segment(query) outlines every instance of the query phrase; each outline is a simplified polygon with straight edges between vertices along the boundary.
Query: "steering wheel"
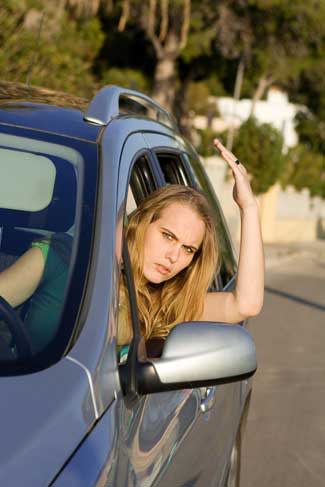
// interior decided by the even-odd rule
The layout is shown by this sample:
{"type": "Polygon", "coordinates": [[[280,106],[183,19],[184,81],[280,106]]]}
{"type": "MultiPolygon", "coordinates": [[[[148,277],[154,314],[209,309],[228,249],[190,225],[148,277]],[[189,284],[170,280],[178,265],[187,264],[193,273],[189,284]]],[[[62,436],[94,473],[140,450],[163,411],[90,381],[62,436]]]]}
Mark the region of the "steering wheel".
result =
{"type": "Polygon", "coordinates": [[[22,359],[27,359],[32,357],[32,349],[31,342],[26,330],[23,322],[18,314],[15,310],[4,298],[0,296],[0,319],[5,321],[13,337],[13,339],[17,349],[18,357],[22,359]]]}

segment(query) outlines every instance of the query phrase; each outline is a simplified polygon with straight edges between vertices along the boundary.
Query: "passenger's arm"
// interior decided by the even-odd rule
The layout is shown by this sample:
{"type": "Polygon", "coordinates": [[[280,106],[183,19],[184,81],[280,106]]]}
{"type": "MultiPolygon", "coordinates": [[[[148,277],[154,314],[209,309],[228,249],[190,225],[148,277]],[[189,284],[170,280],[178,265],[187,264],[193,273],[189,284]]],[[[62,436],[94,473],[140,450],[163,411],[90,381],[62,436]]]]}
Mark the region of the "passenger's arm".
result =
{"type": "Polygon", "coordinates": [[[44,271],[45,265],[44,259],[41,250],[36,247],[32,247],[27,251],[15,262],[9,267],[0,273],[0,296],[7,300],[11,306],[16,307],[24,302],[34,293],[40,282],[44,271]]]}
{"type": "Polygon", "coordinates": [[[242,164],[235,164],[236,157],[224,147],[220,142],[216,140],[215,145],[220,151],[222,156],[229,165],[232,170],[235,179],[234,194],[234,201],[239,205],[241,220],[241,229],[240,244],[238,268],[236,286],[234,292],[228,292],[208,293],[206,299],[203,320],[219,321],[233,323],[240,321],[248,317],[257,315],[260,311],[263,304],[264,288],[264,257],[262,239],[257,201],[253,195],[246,170],[242,164]]]}

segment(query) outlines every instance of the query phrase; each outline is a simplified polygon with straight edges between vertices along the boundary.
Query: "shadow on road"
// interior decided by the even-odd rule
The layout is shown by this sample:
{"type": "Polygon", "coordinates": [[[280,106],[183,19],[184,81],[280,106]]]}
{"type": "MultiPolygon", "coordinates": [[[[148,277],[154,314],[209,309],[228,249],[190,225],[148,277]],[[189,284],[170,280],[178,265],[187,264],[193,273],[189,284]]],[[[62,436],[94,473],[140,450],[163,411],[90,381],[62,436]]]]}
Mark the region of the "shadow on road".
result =
{"type": "Polygon", "coordinates": [[[325,311],[325,305],[323,305],[319,303],[305,299],[295,295],[269,287],[270,286],[265,286],[265,291],[278,296],[286,298],[304,305],[312,307],[318,309],[322,311],[325,311]]]}

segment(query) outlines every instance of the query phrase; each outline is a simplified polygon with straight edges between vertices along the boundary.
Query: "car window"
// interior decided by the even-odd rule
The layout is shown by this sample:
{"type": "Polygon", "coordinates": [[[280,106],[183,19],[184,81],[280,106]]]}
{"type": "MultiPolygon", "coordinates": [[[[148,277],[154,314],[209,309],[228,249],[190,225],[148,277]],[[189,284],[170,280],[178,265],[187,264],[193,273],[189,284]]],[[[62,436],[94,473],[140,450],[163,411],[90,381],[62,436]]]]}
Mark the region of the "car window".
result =
{"type": "Polygon", "coordinates": [[[0,290],[5,302],[1,308],[2,318],[0,325],[0,372],[20,371],[25,373],[34,368],[44,368],[61,356],[71,337],[81,300],[89,259],[91,233],[96,187],[96,154],[84,143],[68,145],[24,136],[2,133],[0,137],[0,171],[1,187],[0,208],[0,290]],[[35,288],[36,270],[40,262],[42,270],[35,288]],[[92,165],[85,163],[91,152],[92,165]],[[18,316],[18,323],[14,324],[14,318],[18,316]]]}
{"type": "Polygon", "coordinates": [[[186,171],[180,154],[166,153],[157,152],[156,156],[158,160],[166,182],[171,184],[175,184],[190,185],[191,181],[186,171]]]}

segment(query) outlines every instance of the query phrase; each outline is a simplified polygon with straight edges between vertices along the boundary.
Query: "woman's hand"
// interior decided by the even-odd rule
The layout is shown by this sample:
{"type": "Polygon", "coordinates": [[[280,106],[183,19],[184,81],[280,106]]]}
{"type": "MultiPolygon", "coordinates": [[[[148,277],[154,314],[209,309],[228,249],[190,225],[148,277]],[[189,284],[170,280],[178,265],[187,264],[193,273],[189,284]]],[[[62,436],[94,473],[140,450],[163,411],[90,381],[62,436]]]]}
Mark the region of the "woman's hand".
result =
{"type": "Polygon", "coordinates": [[[236,157],[233,153],[228,150],[218,139],[214,139],[213,143],[215,147],[219,150],[222,157],[228,164],[232,171],[235,180],[235,184],[233,190],[233,197],[240,209],[244,210],[257,205],[255,197],[252,191],[251,186],[249,181],[249,177],[245,168],[236,157]]]}

